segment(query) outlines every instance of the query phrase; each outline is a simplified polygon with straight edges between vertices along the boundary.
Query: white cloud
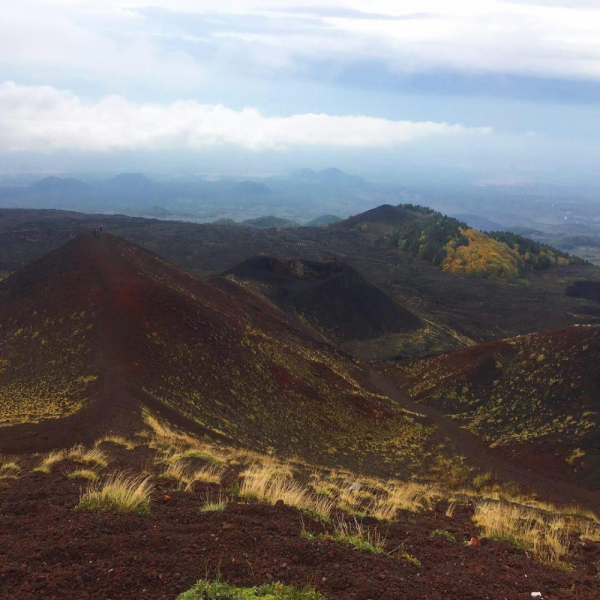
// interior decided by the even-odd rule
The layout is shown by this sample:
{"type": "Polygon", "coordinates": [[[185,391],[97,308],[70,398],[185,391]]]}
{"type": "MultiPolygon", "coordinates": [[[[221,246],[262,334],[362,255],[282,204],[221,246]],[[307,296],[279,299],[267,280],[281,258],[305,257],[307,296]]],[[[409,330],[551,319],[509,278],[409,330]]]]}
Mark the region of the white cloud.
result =
{"type": "Polygon", "coordinates": [[[169,104],[133,103],[120,96],[108,96],[94,102],[86,102],[74,94],[47,86],[21,86],[11,82],[0,84],[0,152],[72,150],[95,151],[185,149],[192,150],[221,145],[234,145],[248,150],[283,149],[302,146],[369,148],[390,146],[427,137],[466,134],[484,135],[492,131],[488,127],[471,128],[456,124],[425,122],[395,121],[365,116],[334,116],[326,114],[301,114],[285,117],[267,117],[253,107],[237,111],[221,105],[205,105],[192,101],[180,101],[169,104]]]}
{"type": "Polygon", "coordinates": [[[307,61],[326,62],[378,61],[397,72],[420,72],[444,69],[470,73],[493,73],[600,81],[600,4],[598,0],[350,0],[221,0],[217,3],[206,0],[25,0],[0,3],[0,67],[9,78],[29,83],[43,83],[71,87],[72,81],[81,81],[84,89],[92,88],[121,93],[172,90],[173,96],[200,92],[207,85],[225,80],[235,83],[248,71],[259,77],[293,73],[296,63],[302,71],[307,61]],[[192,18],[168,24],[142,8],[149,5],[158,9],[187,11],[192,18]],[[274,25],[286,22],[286,34],[274,25]]]}

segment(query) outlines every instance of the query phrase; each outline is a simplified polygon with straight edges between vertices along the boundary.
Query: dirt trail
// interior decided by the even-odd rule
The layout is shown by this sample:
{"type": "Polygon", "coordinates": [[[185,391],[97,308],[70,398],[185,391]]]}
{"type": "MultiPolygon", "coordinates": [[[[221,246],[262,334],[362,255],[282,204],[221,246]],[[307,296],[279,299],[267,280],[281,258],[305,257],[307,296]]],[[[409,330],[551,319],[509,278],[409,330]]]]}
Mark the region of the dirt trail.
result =
{"type": "Polygon", "coordinates": [[[500,456],[476,435],[463,428],[435,408],[412,401],[398,390],[385,376],[374,369],[369,369],[369,380],[380,392],[388,396],[401,407],[424,415],[432,421],[443,435],[451,440],[459,454],[464,455],[470,463],[497,474],[500,478],[510,480],[531,489],[542,498],[549,498],[562,503],[579,504],[596,511],[600,510],[600,492],[593,491],[547,477],[514,464],[500,456]]]}

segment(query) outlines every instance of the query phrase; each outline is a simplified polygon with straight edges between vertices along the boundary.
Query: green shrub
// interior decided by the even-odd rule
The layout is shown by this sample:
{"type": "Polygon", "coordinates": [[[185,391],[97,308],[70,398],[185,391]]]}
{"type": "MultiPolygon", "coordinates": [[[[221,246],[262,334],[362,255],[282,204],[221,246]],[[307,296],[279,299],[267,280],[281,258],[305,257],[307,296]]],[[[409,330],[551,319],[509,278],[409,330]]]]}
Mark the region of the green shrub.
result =
{"type": "Polygon", "coordinates": [[[279,583],[269,584],[256,587],[243,588],[233,586],[220,582],[211,582],[204,580],[200,580],[189,590],[178,596],[177,600],[248,600],[258,598],[265,600],[326,600],[324,596],[309,587],[301,590],[291,586],[285,586],[279,583]]]}

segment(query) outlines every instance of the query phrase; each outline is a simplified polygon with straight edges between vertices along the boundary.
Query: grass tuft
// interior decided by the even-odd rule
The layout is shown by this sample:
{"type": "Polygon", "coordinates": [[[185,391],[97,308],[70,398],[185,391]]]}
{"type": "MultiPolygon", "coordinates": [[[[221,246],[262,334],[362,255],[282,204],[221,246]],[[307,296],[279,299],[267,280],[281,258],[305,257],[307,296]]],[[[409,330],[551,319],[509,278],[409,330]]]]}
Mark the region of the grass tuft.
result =
{"type": "Polygon", "coordinates": [[[193,491],[194,487],[197,482],[220,484],[224,470],[215,465],[209,464],[199,469],[194,469],[181,460],[169,464],[166,470],[159,476],[161,477],[174,480],[178,482],[180,488],[187,492],[193,491]]]}
{"type": "Polygon", "coordinates": [[[303,527],[301,533],[302,538],[310,540],[321,539],[330,540],[347,544],[353,546],[355,549],[380,554],[385,552],[385,537],[376,529],[365,527],[362,522],[355,517],[349,520],[343,517],[336,520],[333,524],[333,531],[320,535],[316,535],[307,530],[303,527]]]}
{"type": "Polygon", "coordinates": [[[66,452],[63,450],[56,450],[48,453],[43,456],[41,462],[32,470],[36,472],[41,472],[49,475],[54,465],[66,459],[66,452]]]}
{"type": "Polygon", "coordinates": [[[108,458],[102,450],[95,448],[87,450],[81,445],[77,445],[69,450],[66,457],[72,461],[94,466],[105,467],[108,465],[108,458]]]}
{"type": "Polygon", "coordinates": [[[97,447],[103,443],[111,443],[122,447],[128,450],[132,450],[135,446],[135,443],[121,436],[113,435],[107,435],[95,441],[94,446],[97,447]]]}
{"type": "Polygon", "coordinates": [[[431,532],[429,537],[432,539],[433,538],[437,536],[440,536],[451,542],[456,543],[457,541],[454,535],[451,533],[445,530],[439,530],[439,529],[431,532]]]}
{"type": "Polygon", "coordinates": [[[225,511],[227,507],[227,503],[226,498],[221,494],[215,499],[208,497],[206,498],[205,502],[201,505],[200,510],[202,513],[221,512],[225,511]]]}
{"type": "Polygon", "coordinates": [[[150,476],[138,475],[130,475],[126,472],[117,471],[105,477],[102,483],[93,482],[82,496],[79,504],[75,509],[105,512],[115,512],[119,513],[134,512],[145,515],[150,514],[150,496],[153,490],[150,476]]]}
{"type": "MultiPolygon", "coordinates": [[[[476,505],[473,520],[481,530],[483,535],[490,538],[509,541],[515,545],[536,554],[544,562],[560,565],[564,564],[563,559],[571,552],[572,540],[570,535],[573,531],[574,524],[564,517],[557,515],[553,516],[530,508],[511,504],[483,502],[476,505]]],[[[588,521],[588,527],[591,532],[597,528],[588,521]]]]}
{"type": "Polygon", "coordinates": [[[273,470],[272,465],[252,465],[242,473],[243,481],[239,491],[240,496],[267,502],[274,505],[279,499],[287,505],[302,509],[308,510],[322,518],[326,521],[334,507],[333,503],[330,499],[311,495],[308,489],[286,475],[282,475],[273,470]]]}
{"type": "Polygon", "coordinates": [[[96,472],[90,469],[77,469],[67,473],[67,479],[85,479],[90,481],[94,481],[98,480],[99,476],[96,472]]]}
{"type": "Polygon", "coordinates": [[[4,461],[0,456],[0,479],[5,478],[16,478],[21,469],[21,467],[14,461],[4,461]]]}
{"type": "Polygon", "coordinates": [[[264,598],[264,600],[326,600],[324,596],[310,588],[299,589],[292,586],[286,586],[280,583],[276,583],[247,588],[241,588],[217,581],[211,582],[204,580],[200,580],[189,590],[179,595],[177,600],[249,600],[255,598],[264,598]]]}

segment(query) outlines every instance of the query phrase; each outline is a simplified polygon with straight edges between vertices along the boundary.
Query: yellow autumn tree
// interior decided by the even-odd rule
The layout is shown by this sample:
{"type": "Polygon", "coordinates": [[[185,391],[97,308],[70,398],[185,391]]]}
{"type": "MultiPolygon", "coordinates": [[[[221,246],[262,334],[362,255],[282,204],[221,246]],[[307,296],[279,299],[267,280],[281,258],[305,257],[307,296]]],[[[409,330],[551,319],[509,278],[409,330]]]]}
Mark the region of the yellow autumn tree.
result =
{"type": "Polygon", "coordinates": [[[509,281],[517,279],[523,264],[522,260],[517,251],[512,249],[506,244],[493,239],[481,232],[473,229],[460,228],[461,234],[467,238],[469,244],[457,246],[456,241],[450,241],[445,247],[447,254],[441,265],[443,270],[467,277],[488,278],[509,281]]]}

